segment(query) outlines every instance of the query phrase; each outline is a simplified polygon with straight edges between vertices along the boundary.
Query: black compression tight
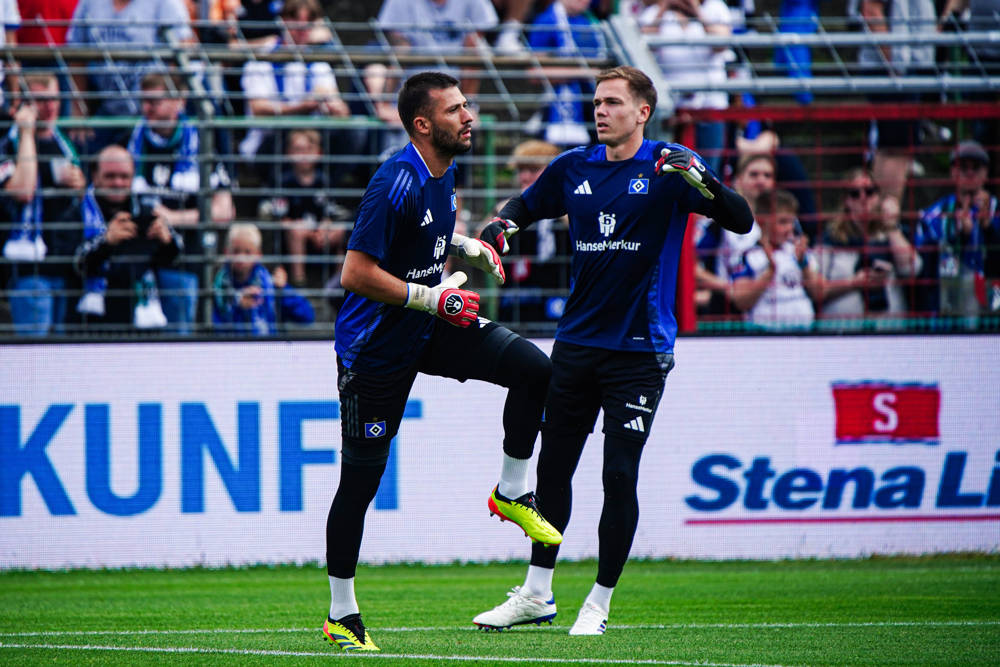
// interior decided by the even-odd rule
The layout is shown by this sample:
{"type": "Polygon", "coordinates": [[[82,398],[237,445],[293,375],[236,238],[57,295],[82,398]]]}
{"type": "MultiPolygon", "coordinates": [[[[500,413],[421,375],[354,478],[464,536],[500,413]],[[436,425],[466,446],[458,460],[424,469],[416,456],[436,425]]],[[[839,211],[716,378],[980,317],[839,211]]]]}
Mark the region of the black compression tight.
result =
{"type": "MultiPolygon", "coordinates": [[[[643,446],[640,442],[606,434],[604,444],[603,480],[604,500],[599,526],[599,559],[597,584],[613,588],[617,583],[628,557],[637,527],[639,512],[637,493],[638,470],[643,446]]],[[[544,431],[538,466],[537,502],[542,515],[563,533],[568,524],[572,507],[572,479],[588,434],[555,435],[544,431]]],[[[559,547],[545,547],[536,543],[532,548],[531,564],[554,569],[559,547]]]]}
{"type": "MultiPolygon", "coordinates": [[[[503,350],[490,377],[481,378],[509,389],[504,409],[503,421],[505,432],[503,451],[516,458],[530,458],[538,432],[551,371],[551,363],[546,355],[531,343],[508,332],[514,338],[503,350]]],[[[385,466],[384,460],[371,465],[352,463],[342,458],[340,483],[329,512],[326,525],[327,569],[330,576],[349,578],[355,576],[367,509],[376,495],[385,466]]]]}
{"type": "Polygon", "coordinates": [[[523,338],[517,337],[503,351],[490,382],[509,388],[503,414],[504,439],[503,451],[514,458],[525,459],[531,457],[542,417],[551,371],[551,363],[548,357],[535,346],[523,338]]]}
{"type": "Polygon", "coordinates": [[[374,465],[362,465],[352,464],[342,460],[339,486],[328,515],[326,527],[326,553],[328,575],[340,578],[350,578],[355,576],[367,509],[377,493],[381,477],[385,469],[385,463],[374,465]]]}

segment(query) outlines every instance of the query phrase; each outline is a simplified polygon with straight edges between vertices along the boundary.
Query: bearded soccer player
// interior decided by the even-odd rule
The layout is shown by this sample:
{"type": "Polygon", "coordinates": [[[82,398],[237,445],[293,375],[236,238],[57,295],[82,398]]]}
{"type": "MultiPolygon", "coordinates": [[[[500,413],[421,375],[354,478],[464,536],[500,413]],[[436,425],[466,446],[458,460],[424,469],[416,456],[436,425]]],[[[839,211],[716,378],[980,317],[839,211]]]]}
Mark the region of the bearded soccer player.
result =
{"type": "MultiPolygon", "coordinates": [[[[552,376],[545,412],[537,473],[537,504],[542,513],[562,533],[571,514],[571,480],[600,409],[604,410],[603,508],[599,523],[599,557],[596,581],[570,631],[570,635],[601,635],[606,629],[611,597],[628,557],[638,521],[637,478],[641,452],[648,437],[668,373],[674,365],[673,349],[677,326],[673,310],[679,259],[690,213],[700,213],[741,234],[749,232],[754,218],[744,198],[723,185],[699,156],[683,146],[643,139],[644,127],[655,109],[656,94],[649,77],[633,67],[617,67],[598,74],[594,102],[598,145],[573,149],[552,160],[533,185],[508,203],[480,236],[504,254],[509,236],[536,220],[568,215],[573,248],[571,270],[573,287],[557,328],[552,355],[552,376]]],[[[503,629],[517,624],[551,622],[557,612],[551,585],[558,549],[533,548],[525,583],[511,592],[506,602],[475,617],[473,622],[483,629],[503,629]]]]}
{"type": "Polygon", "coordinates": [[[349,292],[337,316],[335,334],[342,429],[342,459],[340,483],[327,518],[326,537],[331,606],[323,631],[326,638],[346,650],[378,651],[362,622],[353,587],[367,508],[375,496],[412,385],[418,372],[457,379],[486,381],[509,388],[503,412],[503,463],[499,483],[487,501],[492,512],[519,525],[534,542],[555,545],[563,538],[539,513],[527,484],[528,463],[538,432],[552,365],[536,346],[505,328],[477,317],[479,294],[460,288],[467,276],[460,271],[442,280],[447,253],[453,254],[504,282],[504,271],[496,251],[485,242],[455,234],[456,204],[454,156],[470,151],[473,116],[455,78],[442,73],[426,72],[409,77],[398,96],[398,111],[411,142],[377,169],[363,197],[342,270],[342,286],[349,292]]]}

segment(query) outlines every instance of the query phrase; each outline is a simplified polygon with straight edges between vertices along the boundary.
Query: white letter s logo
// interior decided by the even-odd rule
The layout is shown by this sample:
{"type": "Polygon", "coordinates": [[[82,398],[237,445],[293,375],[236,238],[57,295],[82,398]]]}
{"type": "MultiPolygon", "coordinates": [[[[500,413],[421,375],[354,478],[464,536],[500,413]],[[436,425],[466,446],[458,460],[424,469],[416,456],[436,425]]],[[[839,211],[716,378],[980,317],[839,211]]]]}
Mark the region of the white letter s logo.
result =
{"type": "Polygon", "coordinates": [[[893,393],[879,393],[874,396],[873,401],[873,406],[874,410],[884,417],[884,420],[876,420],[873,424],[876,431],[883,432],[891,432],[896,430],[899,424],[898,414],[893,406],[896,401],[896,395],[893,393]]]}

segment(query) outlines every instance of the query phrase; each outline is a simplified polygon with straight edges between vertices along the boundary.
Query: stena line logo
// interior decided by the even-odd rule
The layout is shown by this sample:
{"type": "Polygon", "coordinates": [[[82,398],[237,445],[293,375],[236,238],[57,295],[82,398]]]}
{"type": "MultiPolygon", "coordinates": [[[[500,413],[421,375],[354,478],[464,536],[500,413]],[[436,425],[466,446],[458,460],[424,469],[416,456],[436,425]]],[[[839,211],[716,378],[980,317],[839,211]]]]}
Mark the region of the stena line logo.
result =
{"type": "Polygon", "coordinates": [[[905,446],[941,445],[939,421],[942,395],[937,383],[896,383],[884,381],[833,382],[832,389],[836,423],[832,446],[839,452],[858,451],[850,445],[880,448],[869,464],[811,466],[809,457],[787,451],[741,456],[728,453],[713,453],[697,459],[691,467],[691,480],[697,489],[683,499],[687,506],[701,515],[684,520],[689,525],[727,524],[988,521],[1000,523],[1000,464],[1000,453],[993,442],[972,451],[950,451],[935,455],[907,456],[905,446]],[[787,459],[790,452],[795,458],[795,465],[777,465],[774,461],[787,459]]]}
{"type": "MultiPolygon", "coordinates": [[[[714,518],[688,518],[686,524],[809,523],[917,521],[1000,521],[999,513],[972,513],[967,510],[1000,508],[1000,451],[996,451],[987,472],[985,484],[975,485],[967,479],[985,477],[969,463],[969,453],[956,451],[945,454],[940,467],[911,465],[835,467],[825,470],[802,466],[783,469],[774,465],[771,457],[763,454],[747,460],[728,454],[711,454],[698,459],[691,468],[691,479],[699,489],[685,498],[685,503],[695,511],[714,514],[729,511],[729,516],[714,518]],[[913,511],[931,508],[948,512],[918,514],[913,511]],[[739,512],[739,517],[732,517],[733,510],[739,512]]],[[[982,468],[981,460],[974,465],[982,468]]]]}
{"type": "MultiPolygon", "coordinates": [[[[151,402],[128,406],[105,404],[49,404],[35,424],[22,424],[22,406],[0,404],[0,519],[23,516],[22,497],[29,484],[34,484],[50,516],[75,516],[81,504],[88,503],[102,513],[117,516],[136,516],[161,505],[164,488],[180,489],[179,506],[170,509],[196,514],[233,509],[244,514],[276,509],[285,512],[301,512],[306,491],[303,473],[307,466],[335,464],[339,458],[338,449],[309,447],[305,433],[311,421],[340,419],[340,401],[277,401],[276,434],[262,433],[261,402],[236,402],[230,415],[212,415],[204,402],[182,402],[179,406],[178,442],[164,440],[163,403],[151,402]],[[79,444],[83,451],[83,469],[66,463],[48,447],[58,439],[79,444]],[[276,507],[262,507],[262,475],[273,475],[278,494],[276,507]],[[235,415],[234,441],[225,442],[216,425],[217,420],[231,421],[235,415]],[[218,479],[224,491],[221,495],[206,492],[208,476],[218,479]],[[115,435],[126,429],[134,419],[135,443],[115,435]],[[114,455],[124,448],[134,448],[127,466],[114,455]],[[72,497],[68,490],[85,489],[72,497]]],[[[399,510],[396,456],[396,438],[373,505],[382,510],[399,510]]],[[[409,400],[404,409],[403,419],[422,418],[422,401],[409,400]]]]}

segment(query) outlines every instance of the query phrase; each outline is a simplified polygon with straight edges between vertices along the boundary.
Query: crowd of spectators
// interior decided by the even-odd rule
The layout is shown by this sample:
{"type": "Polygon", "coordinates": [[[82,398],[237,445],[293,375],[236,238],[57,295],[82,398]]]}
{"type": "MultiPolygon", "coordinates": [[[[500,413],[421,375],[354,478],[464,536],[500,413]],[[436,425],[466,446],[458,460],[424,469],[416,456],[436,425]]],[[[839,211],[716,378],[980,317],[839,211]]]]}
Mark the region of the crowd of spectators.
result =
{"type": "MultiPolygon", "coordinates": [[[[351,164],[351,155],[387,155],[405,142],[393,97],[407,71],[372,62],[356,77],[338,77],[330,61],[252,56],[338,49],[319,0],[68,0],[56,2],[0,0],[4,42],[99,48],[104,54],[90,62],[66,62],[58,52],[0,69],[0,118],[9,117],[0,144],[0,294],[0,327],[19,335],[153,331],[185,336],[209,327],[228,335],[271,335],[313,323],[321,309],[332,316],[342,297],[338,272],[357,202],[340,194],[346,182],[362,187],[375,163],[351,164]],[[198,44],[224,44],[245,50],[248,59],[226,77],[227,97],[210,100],[218,111],[254,120],[235,132],[203,127],[194,116],[205,74],[154,58],[114,57],[116,50],[138,51],[198,44]],[[317,125],[278,130],[267,119],[316,117],[317,125]],[[220,157],[207,165],[200,147],[208,140],[220,157]],[[362,116],[378,123],[369,125],[326,121],[362,116]],[[78,121],[60,130],[60,117],[78,121]]],[[[949,162],[952,193],[919,212],[901,210],[922,130],[918,121],[882,121],[873,128],[870,154],[825,191],[836,207],[823,211],[806,164],[765,124],[698,120],[697,110],[728,108],[733,100],[724,92],[682,95],[666,132],[688,137],[710,166],[751,202],[759,223],[747,237],[731,236],[710,220],[697,220],[697,305],[702,318],[736,319],[764,327],[809,326],[819,319],[851,324],[911,315],[947,315],[973,326],[981,314],[1000,310],[1000,212],[989,184],[991,122],[973,125],[971,135],[987,144],[966,141],[955,146],[949,162]]],[[[527,67],[525,80],[538,91],[537,113],[509,145],[509,191],[526,188],[548,160],[565,148],[593,141],[590,103],[594,72],[582,61],[610,56],[600,24],[615,7],[603,0],[384,0],[371,16],[396,54],[490,52],[498,58],[546,54],[564,57],[570,66],[527,67]]],[[[510,284],[496,301],[496,316],[506,321],[555,322],[569,286],[568,237],[561,221],[543,221],[523,234],[509,261],[510,284]]],[[[719,0],[640,0],[617,10],[634,15],[645,34],[670,37],[723,36],[747,30],[754,3],[719,0]]],[[[950,0],[936,13],[931,0],[856,0],[848,9],[869,32],[942,29],[964,10],[977,20],[990,12],[988,0],[950,0]]],[[[728,48],[665,46],[652,53],[667,83],[724,80],[739,73],[738,54],[728,48]]],[[[934,49],[919,45],[858,52],[859,66],[899,74],[927,72],[934,64],[934,49]]],[[[781,32],[810,32],[816,29],[820,4],[813,0],[781,1],[781,32]]],[[[774,50],[774,62],[792,77],[810,77],[811,50],[795,47],[774,50]]],[[[479,68],[453,70],[474,107],[483,78],[479,68]]],[[[487,211],[458,211],[467,221],[487,211]]],[[[795,101],[812,105],[812,95],[803,93],[795,101]]],[[[986,49],[977,55],[988,61],[997,55],[986,49]]],[[[872,101],[913,101],[897,96],[872,101]]]]}
{"type": "Polygon", "coordinates": [[[951,193],[918,212],[916,220],[907,220],[895,195],[888,194],[868,166],[851,167],[839,180],[837,204],[809,231],[799,222],[800,200],[776,179],[776,162],[771,154],[744,154],[739,160],[733,185],[749,202],[757,221],[750,235],[726,236],[710,219],[698,222],[696,272],[699,311],[707,318],[743,318],[749,325],[770,329],[807,328],[822,320],[840,330],[866,326],[900,328],[904,317],[948,318],[955,327],[975,329],[981,316],[1000,311],[1000,206],[986,187],[991,156],[980,143],[966,139],[949,151],[951,193]]]}

